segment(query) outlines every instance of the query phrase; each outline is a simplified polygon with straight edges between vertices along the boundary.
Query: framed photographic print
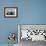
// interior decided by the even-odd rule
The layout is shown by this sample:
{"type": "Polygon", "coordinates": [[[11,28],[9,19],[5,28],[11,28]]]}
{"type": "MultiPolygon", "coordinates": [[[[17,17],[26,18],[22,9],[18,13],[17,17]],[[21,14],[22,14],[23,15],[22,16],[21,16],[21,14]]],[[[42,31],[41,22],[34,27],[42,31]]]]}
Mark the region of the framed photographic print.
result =
{"type": "Polygon", "coordinates": [[[16,7],[5,7],[4,10],[4,17],[12,18],[16,18],[18,15],[18,8],[16,7]]]}

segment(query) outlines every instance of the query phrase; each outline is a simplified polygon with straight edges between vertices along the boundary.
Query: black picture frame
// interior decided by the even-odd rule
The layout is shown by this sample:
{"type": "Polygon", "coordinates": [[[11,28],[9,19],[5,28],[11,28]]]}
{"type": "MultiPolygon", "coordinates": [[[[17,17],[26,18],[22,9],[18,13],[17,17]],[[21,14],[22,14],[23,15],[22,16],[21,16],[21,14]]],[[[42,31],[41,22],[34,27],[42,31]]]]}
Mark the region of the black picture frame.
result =
{"type": "Polygon", "coordinates": [[[18,16],[18,7],[4,7],[4,17],[7,18],[17,18],[18,16]]]}

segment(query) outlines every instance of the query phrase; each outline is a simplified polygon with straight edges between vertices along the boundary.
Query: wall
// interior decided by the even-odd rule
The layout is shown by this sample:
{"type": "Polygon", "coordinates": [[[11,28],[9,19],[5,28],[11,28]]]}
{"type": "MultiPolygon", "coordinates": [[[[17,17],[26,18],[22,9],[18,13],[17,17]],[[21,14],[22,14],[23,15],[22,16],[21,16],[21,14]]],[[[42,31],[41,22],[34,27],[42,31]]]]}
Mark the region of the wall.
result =
{"type": "MultiPolygon", "coordinates": [[[[18,32],[17,28],[17,24],[46,24],[46,0],[0,0],[0,44],[7,44],[8,42],[7,35],[8,37],[9,32],[18,32]],[[4,18],[4,7],[10,7],[8,6],[12,7],[12,6],[16,7],[17,5],[18,9],[18,18],[4,18]]],[[[16,40],[16,42],[17,42],[17,41],[16,40]]]]}

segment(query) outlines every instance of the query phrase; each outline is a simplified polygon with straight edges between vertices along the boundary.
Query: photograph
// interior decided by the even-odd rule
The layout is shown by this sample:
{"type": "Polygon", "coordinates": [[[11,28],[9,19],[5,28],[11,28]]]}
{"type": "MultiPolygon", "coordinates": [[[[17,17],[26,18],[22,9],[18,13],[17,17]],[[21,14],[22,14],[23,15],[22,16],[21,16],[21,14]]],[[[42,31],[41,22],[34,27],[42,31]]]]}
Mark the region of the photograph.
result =
{"type": "Polygon", "coordinates": [[[18,15],[18,8],[16,7],[5,7],[4,10],[4,17],[13,18],[15,17],[15,19],[18,15]]]}

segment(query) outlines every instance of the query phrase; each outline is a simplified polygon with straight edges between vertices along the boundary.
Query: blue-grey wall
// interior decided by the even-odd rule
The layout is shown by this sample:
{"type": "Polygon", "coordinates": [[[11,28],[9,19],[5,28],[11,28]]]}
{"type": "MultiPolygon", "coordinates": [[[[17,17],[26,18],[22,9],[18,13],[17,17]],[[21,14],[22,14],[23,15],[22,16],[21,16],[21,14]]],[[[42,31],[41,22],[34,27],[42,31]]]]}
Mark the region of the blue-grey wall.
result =
{"type": "MultiPolygon", "coordinates": [[[[8,39],[7,38],[9,33],[12,32],[16,32],[16,34],[18,30],[17,29],[17,24],[46,24],[46,0],[0,0],[0,45],[1,43],[5,44],[3,43],[8,43],[8,39]],[[18,18],[4,18],[4,7],[18,7],[18,18]]],[[[17,43],[17,40],[16,41],[17,43]]]]}

